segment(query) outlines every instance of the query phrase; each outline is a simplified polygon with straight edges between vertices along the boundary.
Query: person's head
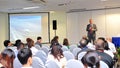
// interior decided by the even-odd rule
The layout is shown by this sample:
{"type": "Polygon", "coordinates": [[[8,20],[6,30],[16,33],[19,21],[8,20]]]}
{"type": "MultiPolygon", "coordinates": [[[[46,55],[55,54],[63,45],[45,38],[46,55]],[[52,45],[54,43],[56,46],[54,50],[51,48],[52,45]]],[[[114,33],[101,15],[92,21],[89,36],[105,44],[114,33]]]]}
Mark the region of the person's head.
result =
{"type": "Polygon", "coordinates": [[[104,37],[100,37],[97,39],[100,39],[104,41],[104,48],[105,50],[109,50],[109,46],[107,41],[106,41],[104,37]]]}
{"type": "Polygon", "coordinates": [[[28,48],[24,48],[19,51],[17,56],[21,64],[24,66],[26,65],[31,66],[32,62],[32,53],[30,49],[28,48]]]}
{"type": "Polygon", "coordinates": [[[4,46],[7,47],[7,46],[11,46],[13,44],[9,41],[11,40],[5,40],[4,42],[4,46]]]}
{"type": "Polygon", "coordinates": [[[57,41],[58,41],[59,37],[57,36],[56,35],[53,39],[57,41]]]}
{"type": "Polygon", "coordinates": [[[87,46],[88,42],[88,40],[86,39],[81,39],[79,43],[80,43],[80,47],[84,48],[85,47],[87,46]]]}
{"type": "Polygon", "coordinates": [[[13,46],[18,46],[16,45],[22,41],[19,39],[15,41],[15,45],[13,46]]]}
{"type": "Polygon", "coordinates": [[[61,45],[57,44],[55,46],[55,44],[52,46],[51,53],[55,58],[59,60],[59,58],[62,58],[63,56],[63,52],[61,48],[61,45]]]}
{"type": "Polygon", "coordinates": [[[104,40],[100,38],[98,38],[95,43],[96,50],[104,50],[105,44],[104,40]]]}
{"type": "Polygon", "coordinates": [[[26,39],[27,44],[30,40],[31,42],[31,38],[26,38],[26,39]]]}
{"type": "Polygon", "coordinates": [[[6,68],[13,68],[13,61],[15,57],[15,55],[14,51],[13,51],[10,49],[6,49],[1,52],[1,56],[0,63],[6,68]]]}
{"type": "Polygon", "coordinates": [[[112,38],[108,37],[105,39],[110,42],[112,42],[112,38]]]}
{"type": "Polygon", "coordinates": [[[42,40],[42,37],[39,36],[38,38],[37,36],[37,40],[40,44],[42,40]]]}
{"type": "Polygon", "coordinates": [[[64,38],[63,42],[63,46],[64,45],[68,46],[69,44],[68,39],[66,38],[64,38]]]}
{"type": "Polygon", "coordinates": [[[19,43],[15,45],[17,45],[17,50],[19,50],[23,48],[24,48],[24,43],[20,42],[19,43]]]}
{"type": "Polygon", "coordinates": [[[100,60],[100,59],[97,53],[96,52],[91,50],[92,51],[88,51],[83,58],[84,64],[85,66],[93,68],[99,68],[100,66],[99,62],[100,60]]]}
{"type": "Polygon", "coordinates": [[[93,20],[91,19],[89,19],[89,23],[92,24],[93,22],[93,20]]]}
{"type": "Polygon", "coordinates": [[[31,38],[27,38],[27,44],[30,49],[32,46],[34,46],[34,42],[31,38]]]}
{"type": "Polygon", "coordinates": [[[55,36],[51,41],[51,45],[53,45],[60,42],[58,42],[59,37],[57,36],[55,36]]]}

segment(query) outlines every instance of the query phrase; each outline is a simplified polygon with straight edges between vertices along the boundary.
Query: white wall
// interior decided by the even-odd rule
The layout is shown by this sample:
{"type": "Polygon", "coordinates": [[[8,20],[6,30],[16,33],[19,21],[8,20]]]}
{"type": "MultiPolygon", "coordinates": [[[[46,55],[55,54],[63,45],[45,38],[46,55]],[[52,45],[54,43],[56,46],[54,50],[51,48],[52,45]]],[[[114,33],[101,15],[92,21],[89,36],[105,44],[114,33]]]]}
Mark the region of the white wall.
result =
{"type": "Polygon", "coordinates": [[[1,52],[4,48],[3,42],[6,38],[7,40],[9,35],[7,34],[9,33],[8,30],[8,14],[6,13],[0,13],[0,50],[1,52]]]}
{"type": "Polygon", "coordinates": [[[94,23],[97,25],[97,29],[98,29],[97,33],[97,37],[107,37],[120,36],[120,30],[119,32],[120,26],[119,28],[120,22],[120,9],[113,9],[109,10],[105,10],[107,11],[103,10],[91,11],[77,12],[67,13],[67,36],[71,43],[78,43],[82,37],[82,36],[87,35],[86,28],[87,24],[89,23],[89,19],[92,18],[94,23]]]}
{"type": "Polygon", "coordinates": [[[59,11],[51,13],[50,14],[50,39],[52,39],[55,35],[55,31],[53,29],[53,25],[52,21],[55,20],[57,20],[57,26],[56,35],[59,36],[59,41],[62,45],[63,42],[63,39],[66,38],[66,21],[67,21],[66,17],[67,19],[66,15],[67,17],[66,12],[62,11],[57,12],[59,11]]]}

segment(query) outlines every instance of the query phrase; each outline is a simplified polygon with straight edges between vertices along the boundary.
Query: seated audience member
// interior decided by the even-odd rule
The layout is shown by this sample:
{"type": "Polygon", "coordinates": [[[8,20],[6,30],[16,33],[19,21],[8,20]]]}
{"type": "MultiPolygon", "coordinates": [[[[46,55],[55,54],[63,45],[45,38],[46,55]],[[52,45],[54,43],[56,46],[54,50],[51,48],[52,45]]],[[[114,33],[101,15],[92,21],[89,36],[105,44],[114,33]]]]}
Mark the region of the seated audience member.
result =
{"type": "Polygon", "coordinates": [[[107,40],[108,44],[108,45],[110,49],[113,53],[114,54],[116,54],[116,50],[115,46],[112,42],[112,39],[110,38],[105,39],[107,40]]]}
{"type": "Polygon", "coordinates": [[[37,43],[36,41],[35,46],[43,47],[42,46],[41,41],[42,43],[42,37],[37,37],[37,43]]]}
{"type": "Polygon", "coordinates": [[[21,68],[22,66],[22,65],[18,59],[17,54],[18,54],[18,50],[19,52],[23,47],[24,49],[24,44],[21,42],[20,42],[16,44],[17,48],[18,49],[14,51],[16,56],[16,58],[14,60],[13,64],[14,68],[21,68]]]}
{"type": "Polygon", "coordinates": [[[13,68],[13,61],[15,57],[15,53],[10,49],[5,49],[5,50],[1,52],[1,55],[0,62],[3,66],[5,68],[13,68]]]}
{"type": "Polygon", "coordinates": [[[61,67],[59,68],[64,68],[64,67],[66,64],[66,59],[63,54],[63,52],[60,45],[59,44],[57,45],[53,44],[55,45],[52,45],[51,53],[48,55],[47,61],[52,60],[53,60],[61,67]]]}
{"type": "Polygon", "coordinates": [[[80,43],[80,48],[83,50],[81,51],[85,51],[88,50],[87,43],[88,45],[88,40],[86,39],[81,39],[79,43],[80,43]]]}
{"type": "Polygon", "coordinates": [[[13,51],[17,48],[13,46],[10,40],[5,40],[4,42],[4,46],[9,49],[12,49],[13,51]]]}
{"type": "Polygon", "coordinates": [[[31,38],[27,38],[27,42],[28,48],[30,48],[32,52],[32,55],[35,55],[38,51],[39,50],[34,47],[34,42],[31,38]]]}
{"type": "Polygon", "coordinates": [[[105,44],[104,45],[104,52],[111,56],[113,59],[114,57],[114,56],[108,45],[108,43],[105,39],[104,37],[101,37],[97,38],[103,40],[105,44]]]}
{"type": "Polygon", "coordinates": [[[86,51],[91,50],[87,47],[88,41],[87,39],[81,39],[79,43],[81,44],[77,47],[80,47],[81,49],[82,50],[78,52],[76,57],[74,58],[78,59],[78,55],[82,52],[88,52],[86,51]]]}
{"type": "Polygon", "coordinates": [[[14,46],[18,47],[17,46],[17,44],[21,42],[21,40],[19,38],[17,41],[16,39],[14,46]]]}
{"type": "Polygon", "coordinates": [[[57,36],[56,36],[51,40],[51,44],[50,48],[52,48],[52,45],[57,44],[59,44],[59,40],[58,42],[59,37],[57,36]]]}
{"type": "Polygon", "coordinates": [[[5,40],[4,43],[4,47],[5,45],[6,49],[10,49],[14,51],[17,49],[15,45],[14,47],[10,40],[5,40]]]}
{"type": "Polygon", "coordinates": [[[87,51],[87,52],[81,60],[84,65],[85,68],[100,68],[100,61],[99,63],[100,59],[98,55],[95,51],[89,50],[91,51],[87,51]]]}
{"type": "Polygon", "coordinates": [[[104,42],[106,43],[104,48],[104,52],[111,56],[113,58],[114,58],[114,54],[113,53],[110,49],[108,45],[107,41],[104,42]]]}
{"type": "Polygon", "coordinates": [[[101,58],[101,61],[105,62],[109,67],[109,68],[113,68],[113,61],[112,57],[104,52],[105,42],[102,40],[104,39],[98,38],[95,43],[96,51],[101,58]]]}
{"type": "Polygon", "coordinates": [[[20,49],[24,48],[24,43],[20,42],[16,44],[17,49],[14,51],[16,56],[17,56],[18,52],[20,49]]]}
{"type": "Polygon", "coordinates": [[[11,44],[10,40],[5,40],[4,42],[4,46],[7,47],[12,46],[12,42],[11,44]]]}
{"type": "Polygon", "coordinates": [[[26,41],[25,48],[28,48],[28,45],[31,40],[31,38],[26,38],[26,41]]]}
{"type": "Polygon", "coordinates": [[[28,48],[24,48],[19,51],[17,56],[19,60],[22,65],[22,68],[33,68],[31,67],[32,63],[32,53],[30,49],[28,48]]]}
{"type": "Polygon", "coordinates": [[[67,46],[68,50],[69,48],[69,42],[67,38],[64,38],[63,43],[63,45],[67,46]]]}
{"type": "Polygon", "coordinates": [[[88,37],[87,36],[83,36],[82,39],[84,39],[88,40],[88,42],[87,47],[92,50],[95,50],[95,46],[90,42],[89,41],[88,37]]]}

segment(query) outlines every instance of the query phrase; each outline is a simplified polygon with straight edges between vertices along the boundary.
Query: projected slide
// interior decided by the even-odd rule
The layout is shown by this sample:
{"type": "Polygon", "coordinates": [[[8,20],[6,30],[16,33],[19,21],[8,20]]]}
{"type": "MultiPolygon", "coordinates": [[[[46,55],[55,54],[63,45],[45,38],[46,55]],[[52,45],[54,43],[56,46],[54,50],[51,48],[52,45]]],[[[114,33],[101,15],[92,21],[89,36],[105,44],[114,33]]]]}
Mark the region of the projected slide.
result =
{"type": "MultiPolygon", "coordinates": [[[[44,32],[43,29],[43,27],[47,28],[42,24],[43,23],[45,22],[42,22],[42,16],[40,15],[11,15],[10,18],[10,41],[15,42],[15,40],[20,39],[24,42],[26,42],[26,38],[29,38],[27,37],[34,39],[32,40],[36,41],[36,38],[39,36],[41,36],[43,39],[44,35],[43,37],[44,33],[42,32],[44,32]]],[[[45,34],[48,36],[47,34],[49,33],[46,33],[45,34]]],[[[48,40],[45,40],[46,43],[48,40]]],[[[49,29],[45,29],[47,30],[49,29]]]]}

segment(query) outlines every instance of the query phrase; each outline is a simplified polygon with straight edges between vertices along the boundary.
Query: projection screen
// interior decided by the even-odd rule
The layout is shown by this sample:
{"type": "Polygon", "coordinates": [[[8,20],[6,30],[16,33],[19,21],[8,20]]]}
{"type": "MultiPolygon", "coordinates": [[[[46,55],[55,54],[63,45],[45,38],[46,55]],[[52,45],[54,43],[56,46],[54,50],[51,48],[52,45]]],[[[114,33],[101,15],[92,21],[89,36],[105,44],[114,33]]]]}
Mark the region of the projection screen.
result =
{"type": "Polygon", "coordinates": [[[10,13],[9,16],[9,26],[10,30],[9,28],[10,37],[9,37],[11,42],[13,42],[14,44],[15,40],[19,39],[23,41],[22,42],[26,43],[26,38],[31,38],[35,41],[36,41],[38,36],[41,36],[42,38],[42,42],[45,43],[49,43],[50,41],[49,42],[50,37],[49,22],[49,13],[47,12],[43,13],[10,13]]]}

